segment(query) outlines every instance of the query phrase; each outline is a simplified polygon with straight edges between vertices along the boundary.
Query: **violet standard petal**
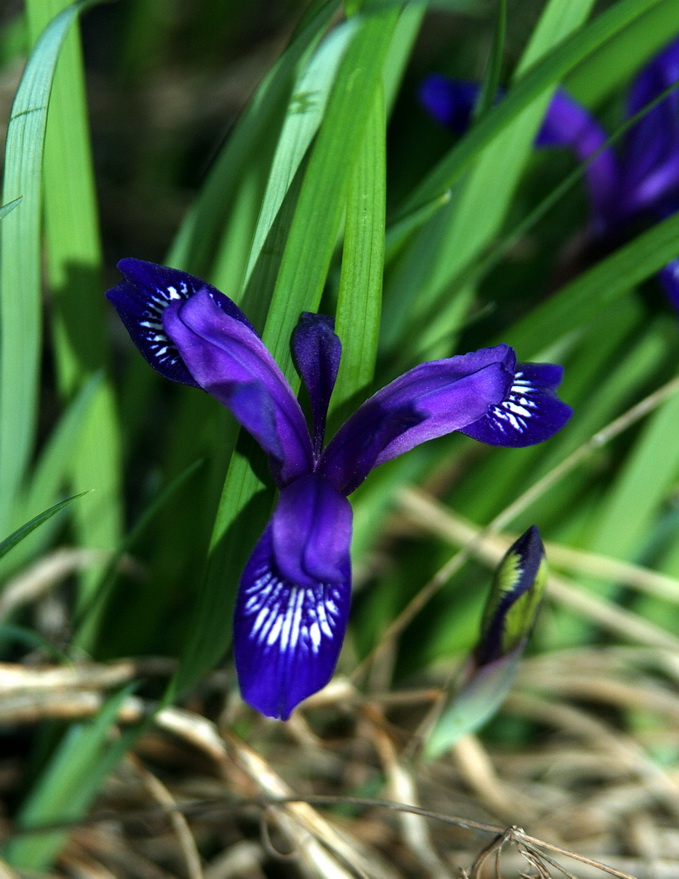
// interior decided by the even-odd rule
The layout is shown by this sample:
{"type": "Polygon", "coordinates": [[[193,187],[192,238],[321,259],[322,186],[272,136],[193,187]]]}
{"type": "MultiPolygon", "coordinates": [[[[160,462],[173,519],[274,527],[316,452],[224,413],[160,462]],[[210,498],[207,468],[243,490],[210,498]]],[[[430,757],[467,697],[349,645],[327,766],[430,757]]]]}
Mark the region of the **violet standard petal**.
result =
{"type": "MultiPolygon", "coordinates": [[[[234,617],[234,653],[241,693],[246,701],[265,715],[285,720],[300,702],[326,685],[333,674],[340,652],[348,619],[351,595],[350,530],[346,528],[348,501],[327,485],[321,488],[308,482],[291,503],[280,504],[251,556],[242,577],[234,617]],[[311,496],[323,495],[323,523],[308,529],[308,515],[301,507],[305,491],[311,496]],[[326,551],[333,560],[332,581],[312,580],[310,572],[324,566],[320,560],[326,551]],[[296,514],[301,516],[300,526],[310,542],[294,541],[294,545],[275,545],[283,536],[294,534],[296,514]],[[304,583],[288,578],[282,570],[281,559],[286,570],[300,569],[304,583]],[[276,516],[290,520],[281,525],[276,523],[276,516]],[[334,531],[338,525],[343,538],[334,531]]],[[[282,495],[295,487],[291,485],[282,495]]]]}
{"type": "Polygon", "coordinates": [[[263,343],[252,328],[222,312],[207,292],[201,291],[186,301],[171,304],[163,313],[163,324],[168,337],[172,340],[196,383],[229,409],[245,428],[250,431],[269,456],[272,474],[278,486],[282,487],[312,469],[313,461],[309,432],[301,409],[287,381],[263,343]]]}
{"type": "Polygon", "coordinates": [[[205,290],[224,313],[250,327],[248,320],[234,303],[217,289],[191,274],[172,268],[133,258],[119,260],[118,267],[125,279],[105,293],[116,309],[131,338],[149,364],[167,379],[193,386],[198,384],[183,362],[173,342],[168,337],[163,326],[163,312],[173,302],[186,300],[200,290],[205,290]]]}
{"type": "Polygon", "coordinates": [[[339,368],[341,355],[341,343],[334,331],[334,320],[329,316],[304,312],[301,316],[292,336],[291,345],[295,366],[308,392],[310,400],[314,427],[313,436],[314,453],[318,458],[322,450],[328,409],[331,396],[336,380],[339,368]]]}

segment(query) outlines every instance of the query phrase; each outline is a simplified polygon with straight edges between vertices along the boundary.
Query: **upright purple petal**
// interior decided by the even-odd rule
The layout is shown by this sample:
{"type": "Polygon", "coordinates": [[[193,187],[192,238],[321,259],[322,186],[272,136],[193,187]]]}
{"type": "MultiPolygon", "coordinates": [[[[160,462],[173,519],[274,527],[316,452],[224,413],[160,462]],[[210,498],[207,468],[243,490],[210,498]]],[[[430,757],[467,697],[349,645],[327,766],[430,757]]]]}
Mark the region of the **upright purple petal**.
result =
{"type": "Polygon", "coordinates": [[[163,327],[163,312],[173,302],[186,300],[200,290],[205,290],[224,313],[250,327],[246,317],[231,300],[215,288],[196,277],[180,270],[132,258],[119,260],[118,267],[125,279],[106,293],[115,308],[134,342],[150,365],[168,379],[193,386],[198,384],[184,364],[174,344],[168,337],[163,327]]]}
{"type": "Polygon", "coordinates": [[[516,372],[509,388],[502,400],[492,404],[481,419],[460,429],[462,433],[487,444],[509,447],[523,447],[539,443],[548,439],[564,426],[572,414],[572,410],[556,397],[556,389],[561,382],[563,371],[559,365],[539,363],[517,364],[516,372]]]}
{"type": "Polygon", "coordinates": [[[351,588],[350,558],[351,510],[347,500],[322,478],[311,474],[284,489],[273,517],[249,560],[242,578],[234,618],[234,652],[240,688],[244,699],[267,716],[286,719],[299,702],[320,689],[329,681],[336,666],[348,619],[351,588]]]}
{"type": "Polygon", "coordinates": [[[339,369],[342,345],[334,330],[334,321],[330,316],[303,312],[293,334],[291,343],[294,362],[298,372],[309,394],[311,404],[314,427],[314,453],[319,457],[323,444],[328,407],[339,369]]]}
{"type": "MultiPolygon", "coordinates": [[[[674,90],[644,116],[628,133],[625,144],[621,197],[627,217],[643,211],[662,212],[668,199],[676,200],[679,190],[679,90],[674,90]]],[[[628,100],[628,116],[634,116],[671,86],[679,81],[679,41],[674,41],[644,67],[633,83],[628,100]]]]}
{"type": "Polygon", "coordinates": [[[604,147],[608,135],[586,109],[571,97],[563,89],[559,89],[553,97],[535,143],[540,147],[568,147],[580,161],[584,162],[598,150],[602,151],[587,165],[586,176],[593,210],[601,230],[615,222],[616,202],[619,198],[620,174],[614,152],[610,147],[604,147]]]}
{"type": "Polygon", "coordinates": [[[259,337],[248,325],[224,313],[216,304],[207,291],[200,291],[185,301],[174,302],[163,312],[163,325],[167,336],[171,339],[195,382],[228,408],[245,428],[252,434],[269,456],[273,476],[279,486],[284,486],[312,469],[313,461],[309,432],[301,409],[286,379],[259,337]]]}
{"type": "Polygon", "coordinates": [[[356,488],[373,468],[429,440],[466,427],[482,418],[490,406],[501,403],[505,399],[514,378],[515,353],[506,344],[446,359],[421,364],[390,383],[361,405],[341,428],[326,448],[318,468],[342,493],[348,494],[356,488]]]}
{"type": "Polygon", "coordinates": [[[479,97],[481,88],[477,82],[454,80],[439,74],[431,74],[422,82],[419,93],[420,101],[424,107],[437,122],[459,134],[464,134],[470,126],[474,109],[479,97]]]}

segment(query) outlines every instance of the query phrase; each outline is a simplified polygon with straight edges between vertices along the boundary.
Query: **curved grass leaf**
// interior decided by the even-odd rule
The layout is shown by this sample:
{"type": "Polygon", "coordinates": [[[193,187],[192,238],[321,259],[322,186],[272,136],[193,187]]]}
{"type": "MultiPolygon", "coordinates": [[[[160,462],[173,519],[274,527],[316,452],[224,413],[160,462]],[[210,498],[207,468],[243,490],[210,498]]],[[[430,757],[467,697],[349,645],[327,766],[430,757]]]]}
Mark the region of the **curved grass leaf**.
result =
{"type": "Polygon", "coordinates": [[[345,22],[329,34],[319,47],[295,85],[271,167],[267,188],[260,211],[243,284],[246,286],[272,226],[291,184],[323,118],[331,88],[334,82],[340,62],[356,29],[356,20],[345,22]]]}
{"type": "Polygon", "coordinates": [[[41,167],[49,97],[59,52],[71,24],[85,3],[79,2],[70,6],[48,25],[35,46],[24,71],[13,105],[7,133],[3,200],[6,204],[22,197],[21,208],[5,217],[0,227],[0,526],[6,527],[34,446],[37,415],[41,333],[40,269],[41,167]]]}
{"type": "Polygon", "coordinates": [[[342,342],[342,358],[333,397],[332,411],[336,411],[356,393],[367,389],[372,381],[377,353],[381,306],[385,237],[386,174],[386,138],[383,97],[379,89],[374,96],[374,106],[370,115],[356,165],[348,187],[343,254],[336,317],[336,331],[342,342]]]}
{"type": "MultiPolygon", "coordinates": [[[[110,735],[123,702],[132,692],[135,685],[129,685],[108,699],[94,719],[72,725],[60,743],[20,812],[18,824],[25,829],[55,822],[74,821],[81,817],[96,794],[103,780],[130,745],[130,737],[138,731],[134,728],[129,730],[111,746],[110,735]]],[[[51,830],[10,841],[3,855],[9,864],[26,869],[41,871],[48,869],[66,841],[67,832],[51,830]]]]}
{"type": "Polygon", "coordinates": [[[641,234],[562,288],[551,298],[537,307],[511,329],[511,342],[521,353],[522,359],[532,359],[546,347],[570,332],[583,326],[617,298],[659,270],[679,253],[679,214],[675,214],[641,234]]]}
{"type": "MultiPolygon", "coordinates": [[[[459,182],[455,199],[422,230],[401,270],[398,287],[389,291],[387,308],[392,338],[395,328],[411,330],[413,317],[421,328],[419,345],[429,349],[428,356],[444,356],[449,353],[450,339],[464,319],[473,291],[472,285],[462,286],[454,283],[467,266],[476,262],[501,227],[516,191],[523,171],[533,152],[533,143],[550,99],[551,91],[545,90],[486,145],[466,178],[459,182]],[[425,318],[435,303],[437,316],[433,326],[425,318]],[[444,329],[449,337],[439,348],[434,345],[444,329]],[[416,288],[413,282],[414,276],[418,278],[416,288]]],[[[517,72],[519,84],[521,75],[541,58],[550,58],[565,35],[577,29],[588,16],[594,0],[549,0],[519,64],[517,72]]],[[[496,88],[493,79],[497,72],[491,68],[485,84],[491,83],[493,90],[490,98],[484,89],[482,97],[487,103],[479,124],[492,117],[496,88]]],[[[500,17],[496,42],[501,41],[502,21],[500,17]]],[[[464,140],[474,135],[474,127],[464,140]]]]}
{"type": "MultiPolygon", "coordinates": [[[[96,487],[96,510],[76,509],[73,527],[80,545],[110,549],[117,545],[122,527],[122,513],[120,496],[120,446],[117,416],[107,372],[109,356],[104,317],[105,299],[91,292],[102,288],[101,251],[81,48],[77,24],[66,37],[61,51],[51,94],[43,163],[43,181],[47,278],[52,300],[50,323],[58,388],[62,399],[70,400],[97,371],[101,376],[89,407],[80,426],[77,452],[69,460],[69,476],[74,491],[96,487]]],[[[67,5],[66,0],[27,0],[26,9],[30,36],[38,36],[47,23],[67,5]]],[[[80,591],[88,592],[97,576],[94,568],[80,574],[80,591]]]]}
{"type": "Polygon", "coordinates": [[[283,55],[268,73],[219,154],[202,188],[199,196],[183,223],[167,257],[168,264],[182,267],[204,277],[208,277],[216,248],[232,206],[244,173],[253,157],[261,154],[261,146],[282,123],[296,71],[311,54],[340,5],[339,0],[317,0],[310,7],[283,55]]]}
{"type": "Polygon", "coordinates": [[[10,550],[37,528],[61,510],[68,506],[80,497],[89,492],[86,491],[70,497],[54,505],[36,516],[11,534],[0,543],[0,559],[4,557],[10,550]]]}
{"type": "Polygon", "coordinates": [[[2,219],[21,203],[23,197],[19,196],[10,202],[0,207],[0,219],[2,219]]]}

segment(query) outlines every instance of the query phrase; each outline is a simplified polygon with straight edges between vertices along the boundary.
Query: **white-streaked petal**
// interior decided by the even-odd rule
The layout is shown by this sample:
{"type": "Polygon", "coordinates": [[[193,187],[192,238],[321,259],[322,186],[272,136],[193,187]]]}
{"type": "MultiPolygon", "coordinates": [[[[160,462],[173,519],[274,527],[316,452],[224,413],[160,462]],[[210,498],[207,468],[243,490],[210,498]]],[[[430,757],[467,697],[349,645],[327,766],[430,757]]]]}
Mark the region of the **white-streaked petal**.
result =
{"type": "Polygon", "coordinates": [[[323,687],[329,681],[337,662],[345,632],[350,606],[350,569],[349,544],[340,565],[343,579],[330,583],[317,582],[301,585],[286,579],[279,570],[274,554],[271,525],[268,525],[243,574],[234,617],[234,651],[240,687],[244,700],[268,716],[286,720],[299,702],[323,687]]]}

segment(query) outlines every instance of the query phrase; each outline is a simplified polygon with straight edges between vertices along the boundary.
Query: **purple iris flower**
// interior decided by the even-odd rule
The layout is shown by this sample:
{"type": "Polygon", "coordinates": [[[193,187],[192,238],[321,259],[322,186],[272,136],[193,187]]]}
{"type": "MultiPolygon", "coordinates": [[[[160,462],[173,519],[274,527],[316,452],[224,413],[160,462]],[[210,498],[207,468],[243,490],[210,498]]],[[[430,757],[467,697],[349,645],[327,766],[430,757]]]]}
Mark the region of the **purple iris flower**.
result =
{"type": "MultiPolygon", "coordinates": [[[[539,147],[569,147],[581,162],[599,150],[585,171],[592,216],[592,235],[599,241],[618,241],[641,221],[659,220],[679,211],[679,89],[669,93],[630,128],[618,153],[606,146],[607,134],[589,112],[560,88],[553,97],[535,142],[539,147]]],[[[479,84],[463,81],[455,81],[434,73],[424,80],[420,92],[421,103],[437,121],[460,134],[468,129],[480,91],[479,84]]],[[[627,114],[630,119],[679,81],[679,40],[671,43],[644,67],[633,82],[628,95],[627,114]]],[[[679,310],[679,256],[660,271],[659,278],[671,303],[679,310]]]]}
{"type": "Polygon", "coordinates": [[[106,293],[142,354],[167,379],[201,387],[227,407],[267,454],[272,476],[280,492],[277,506],[243,572],[234,615],[234,653],[241,691],[245,700],[268,716],[286,719],[297,704],[328,683],[337,662],[349,614],[351,583],[350,548],[353,515],[347,498],[375,467],[428,440],[456,431],[493,445],[520,447],[538,443],[550,437],[568,421],[572,411],[555,396],[563,372],[559,365],[516,362],[514,351],[506,344],[419,365],[382,388],[359,407],[325,446],[325,418],[340,364],[341,345],[329,316],[304,313],[291,339],[294,362],[311,400],[312,432],[286,378],[245,316],[229,298],[205,282],[185,272],[134,259],[123,259],[118,265],[125,279],[106,293]]]}

